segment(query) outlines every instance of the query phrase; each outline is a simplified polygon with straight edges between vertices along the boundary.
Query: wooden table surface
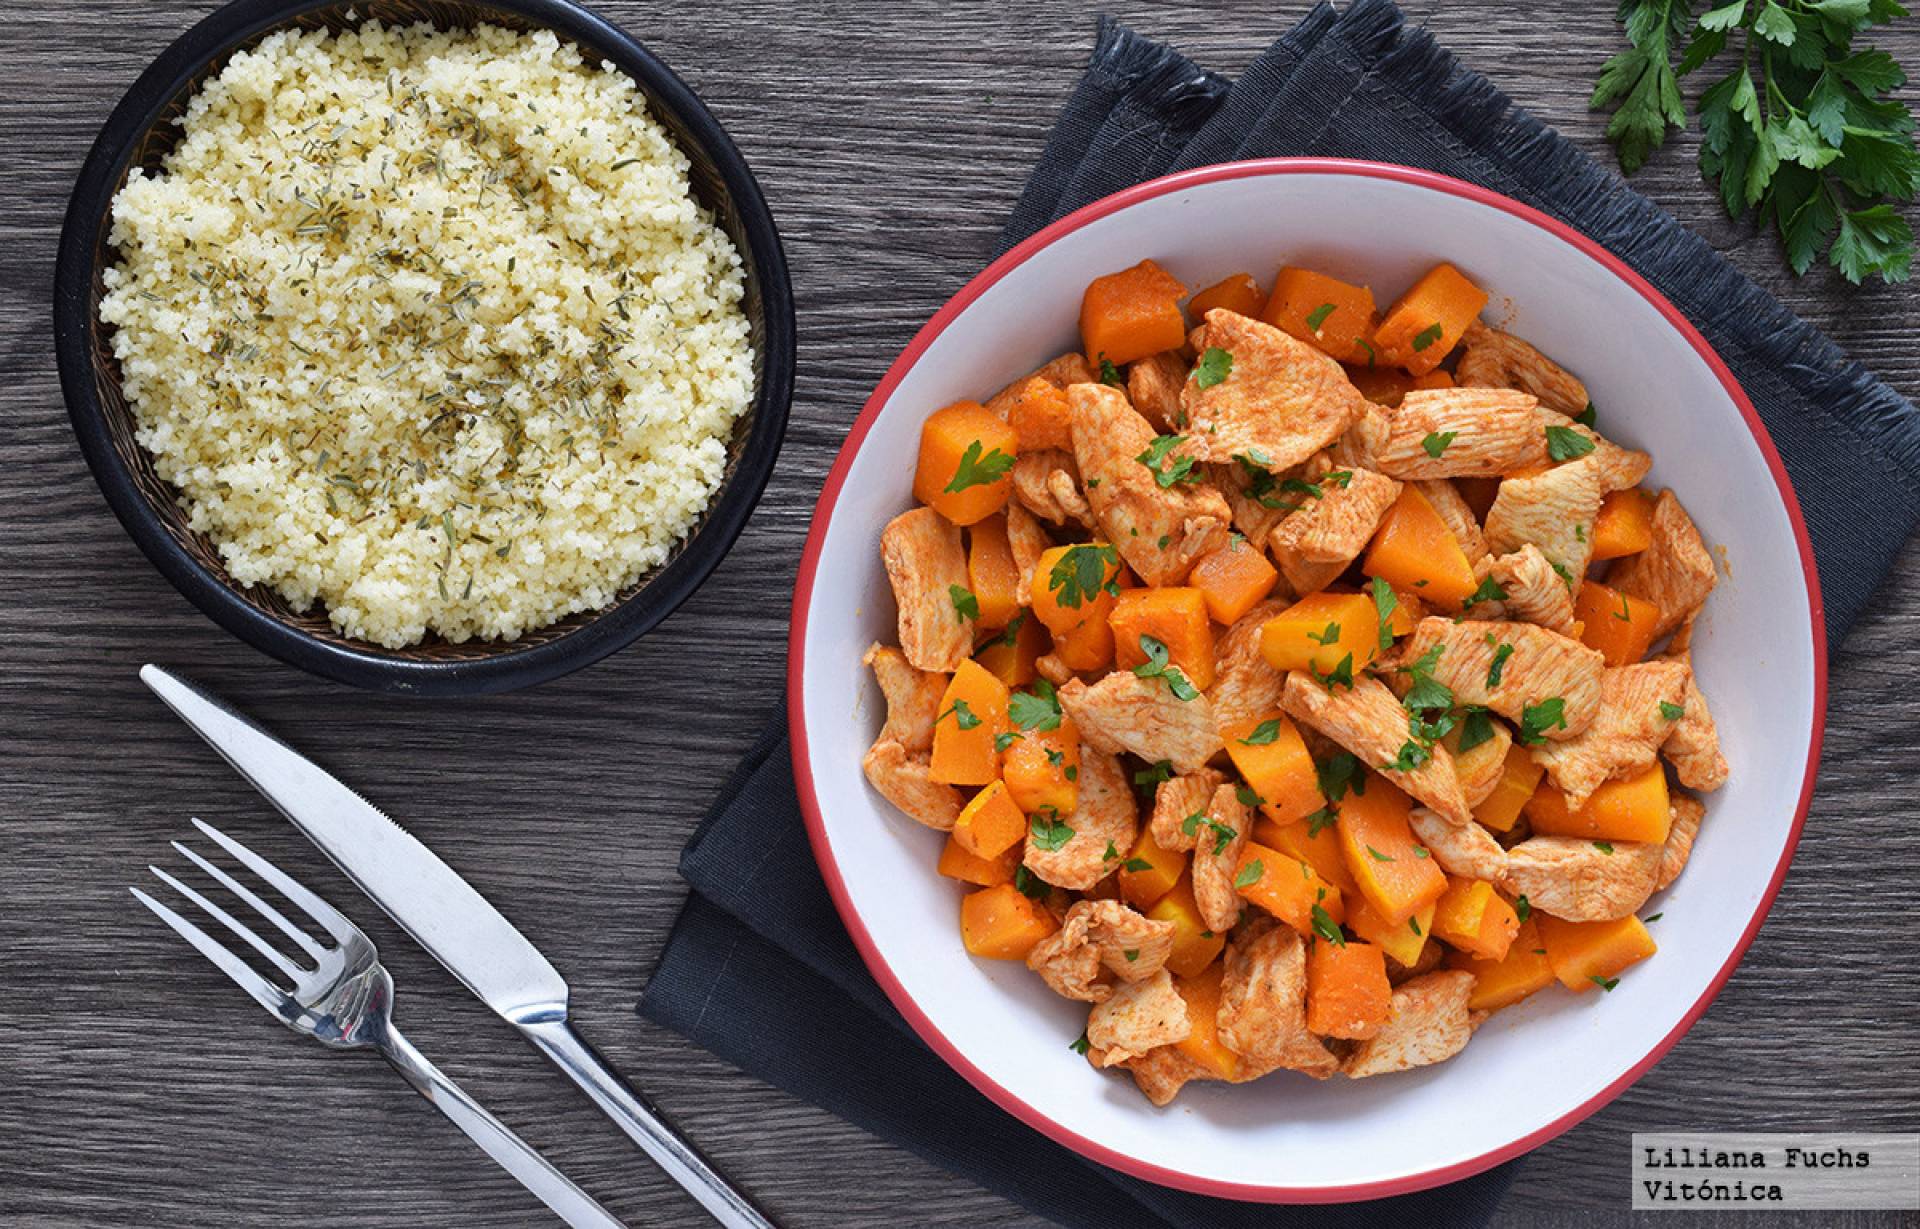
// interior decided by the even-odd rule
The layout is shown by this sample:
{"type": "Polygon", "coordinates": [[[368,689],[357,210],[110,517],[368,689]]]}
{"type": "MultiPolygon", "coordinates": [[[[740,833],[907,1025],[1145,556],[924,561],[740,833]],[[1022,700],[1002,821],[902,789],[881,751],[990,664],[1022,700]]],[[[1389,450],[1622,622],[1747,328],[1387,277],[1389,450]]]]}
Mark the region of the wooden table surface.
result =
{"type": "MultiPolygon", "coordinates": [[[[0,826],[0,1225],[322,1226],[441,1226],[545,1223],[541,1209],[369,1055],[335,1055],[283,1032],[135,906],[124,892],[194,813],[222,824],[356,914],[396,973],[399,1019],[420,1046],[631,1224],[693,1223],[696,1210],[529,1048],[491,1017],[143,691],[134,673],[148,659],[179,665],[340,768],[512,915],[570,979],[584,1030],[784,1225],[1028,1225],[1024,1211],[734,1070],[631,1011],[682,899],[675,855],[731,765],[780,702],[790,581],[816,491],[858,405],[913,330],[981,265],[1092,39],[1091,0],[1015,8],[950,0],[748,1],[727,6],[600,0],[600,10],[654,47],[699,90],[746,151],[784,230],[800,307],[799,391],[781,464],[745,536],[703,590],[644,642],[585,672],[524,694],[463,703],[376,698],[301,675],[225,635],[163,581],[116,524],[77,454],[56,382],[49,325],[54,245],[67,194],[93,135],[132,78],[211,0],[11,0],[0,14],[0,573],[0,826]]],[[[1501,1214],[1505,1225],[1625,1219],[1629,1133],[1636,1128],[1920,1129],[1920,983],[1912,953],[1920,904],[1920,698],[1920,551],[1910,548],[1873,609],[1834,660],[1822,782],[1792,872],[1747,959],[1694,1030],[1631,1091],[1530,1158],[1501,1214]]],[[[1537,7],[1492,0],[1413,0],[1410,12],[1527,106],[1598,156],[1608,153],[1584,99],[1599,64],[1619,43],[1610,0],[1537,7]]],[[[1728,223],[1693,168],[1691,143],[1661,154],[1636,183],[1912,399],[1920,397],[1920,302],[1909,287],[1850,289],[1832,276],[1786,277],[1773,240],[1728,223]]],[[[1305,5],[1120,2],[1119,16],[1235,73],[1305,5]]],[[[1884,37],[1898,58],[1920,65],[1920,21],[1884,37]]]]}

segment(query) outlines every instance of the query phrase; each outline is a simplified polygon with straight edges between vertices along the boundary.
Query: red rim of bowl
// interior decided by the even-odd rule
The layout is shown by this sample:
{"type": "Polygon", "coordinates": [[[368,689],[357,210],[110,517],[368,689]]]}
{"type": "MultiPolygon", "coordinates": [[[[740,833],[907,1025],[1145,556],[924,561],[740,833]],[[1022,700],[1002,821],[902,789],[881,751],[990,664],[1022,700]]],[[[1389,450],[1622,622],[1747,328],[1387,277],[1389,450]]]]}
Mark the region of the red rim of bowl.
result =
{"type": "Polygon", "coordinates": [[[1031,1127],[1075,1152],[1132,1176],[1191,1192],[1243,1201],[1317,1203],[1373,1199],[1416,1191],[1471,1176],[1551,1140],[1612,1100],[1661,1059],[1707,1008],[1740,961],[1767,916],[1794,853],[1808,810],[1823,738],[1827,676],[1823,611],[1816,566],[1799,506],[1779,455],[1748,398],[1724,362],[1688,320],[1653,286],[1608,250],[1555,218],[1496,192],[1440,174],[1393,165],[1339,159],[1281,158],[1217,165],[1152,180],[1092,203],[1041,230],[996,260],[964,286],[924,325],[884,375],[850,430],[822,489],[799,566],[790,628],[788,706],[798,798],[815,857],[834,902],[868,969],[892,1002],[927,1045],[987,1097],[1031,1127]],[[804,710],[804,653],[808,611],[826,530],[853,459],[885,402],[935,339],[985,291],[1055,240],[1098,219],[1161,195],[1219,181],[1277,174],[1337,174],[1398,181],[1486,204],[1546,230],[1608,269],[1647,300],[1691,346],[1715,375],[1743,416],[1775,480],[1795,535],[1807,583],[1814,665],[1814,712],[1806,771],[1788,840],[1757,907],[1730,955],[1699,998],[1653,1049],[1600,1092],[1547,1125],[1466,1161],[1378,1181],[1323,1187],[1267,1186],[1198,1178],[1120,1153],[1063,1127],[975,1067],[913,1001],[885,962],[851,901],[824,830],[811,770],[804,710]]]}

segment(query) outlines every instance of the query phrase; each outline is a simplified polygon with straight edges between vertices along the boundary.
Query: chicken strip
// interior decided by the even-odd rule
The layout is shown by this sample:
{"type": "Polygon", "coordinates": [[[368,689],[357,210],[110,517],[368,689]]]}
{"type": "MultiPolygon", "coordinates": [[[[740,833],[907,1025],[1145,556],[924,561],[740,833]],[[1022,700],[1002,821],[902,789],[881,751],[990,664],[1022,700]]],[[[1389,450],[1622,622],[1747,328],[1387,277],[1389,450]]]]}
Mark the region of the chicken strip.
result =
{"type": "Polygon", "coordinates": [[[1663,846],[1661,862],[1655,881],[1654,891],[1664,890],[1677,879],[1688,861],[1704,814],[1704,805],[1694,797],[1675,791],[1670,796],[1670,827],[1667,839],[1663,846]]]}
{"type": "Polygon", "coordinates": [[[1145,917],[1117,900],[1080,900],[1069,908],[1059,930],[1039,942],[1029,953],[1026,963],[1054,990],[1066,998],[1103,1003],[1113,994],[1113,985],[1102,977],[1103,970],[1126,983],[1142,982],[1161,972],[1172,950],[1175,924],[1145,917]]]}
{"type": "Polygon", "coordinates": [[[1360,1078],[1412,1069],[1445,1061],[1464,1048],[1473,1032],[1467,1004],[1476,982],[1475,975],[1465,969],[1430,972],[1404,982],[1394,990],[1388,1019],[1373,1037],[1356,1043],[1340,1068],[1349,1078],[1360,1078]]]}
{"type": "Polygon", "coordinates": [[[1380,680],[1365,674],[1355,678],[1351,688],[1335,685],[1331,690],[1303,671],[1293,670],[1287,676],[1281,703],[1289,714],[1322,733],[1453,824],[1466,824],[1472,819],[1456,775],[1450,753],[1439,743],[1423,749],[1409,737],[1409,714],[1380,680]]]}
{"type": "Polygon", "coordinates": [[[1223,745],[1208,698],[1203,693],[1190,700],[1180,700],[1162,678],[1141,678],[1127,670],[1116,670],[1090,687],[1076,678],[1060,687],[1057,694],[1062,708],[1078,727],[1084,744],[1107,753],[1128,752],[1148,761],[1169,760],[1176,772],[1191,773],[1201,768],[1223,745]]]}
{"type": "Polygon", "coordinates": [[[883,738],[870,748],[863,760],[863,770],[870,784],[885,798],[909,817],[927,827],[941,831],[951,831],[963,806],[962,796],[955,787],[931,780],[928,755],[910,753],[899,742],[883,738]]]}
{"type": "Polygon", "coordinates": [[[947,675],[918,670],[910,664],[900,650],[875,643],[865,654],[863,662],[871,668],[885,699],[888,714],[877,741],[894,741],[910,752],[930,751],[939,704],[949,680],[947,675]]]}
{"type": "Polygon", "coordinates": [[[1459,477],[1496,477],[1548,461],[1547,440],[1536,421],[1536,399],[1530,394],[1501,389],[1452,388],[1409,391],[1389,417],[1389,434],[1376,459],[1382,473],[1407,481],[1459,477]]]}
{"type": "Polygon", "coordinates": [[[1240,917],[1244,904],[1234,885],[1235,865],[1249,838],[1253,822],[1252,812],[1238,799],[1236,787],[1224,784],[1217,787],[1209,801],[1204,825],[1196,825],[1197,842],[1194,848],[1191,869],[1193,895],[1200,917],[1208,929],[1222,933],[1232,928],[1240,917]]]}
{"type": "Polygon", "coordinates": [[[1222,1045],[1257,1065],[1298,1070],[1320,1080],[1337,1070],[1340,1062],[1306,1026],[1306,960],[1304,943],[1296,930],[1269,917],[1254,917],[1228,941],[1216,1028],[1222,1045]]]}
{"type": "MultiPolygon", "coordinates": [[[[1476,570],[1482,577],[1494,580],[1507,595],[1498,603],[1506,618],[1539,626],[1564,636],[1573,637],[1575,621],[1572,590],[1537,546],[1527,542],[1514,552],[1488,558],[1476,570]]],[[[1490,617],[1482,608],[1474,612],[1483,617],[1490,617]]]]}
{"type": "Polygon", "coordinates": [[[1722,752],[1715,725],[1706,699],[1690,671],[1679,717],[1669,723],[1667,736],[1661,748],[1681,783],[1691,789],[1709,793],[1724,785],[1729,775],[1729,766],[1722,752]]]}
{"type": "Polygon", "coordinates": [[[1645,550],[1618,561],[1608,576],[1607,583],[1618,591],[1652,602],[1661,610],[1654,632],[1656,639],[1674,630],[1696,613],[1718,582],[1714,562],[1696,527],[1671,489],[1659,494],[1652,513],[1652,544],[1645,550]]]}
{"type": "Polygon", "coordinates": [[[1351,426],[1334,443],[1328,452],[1335,467],[1379,470],[1379,460],[1391,433],[1391,417],[1386,408],[1363,398],[1360,412],[1351,426]]]}
{"type": "Polygon", "coordinates": [[[969,579],[960,529],[929,507],[917,507],[890,520],[881,535],[881,551],[898,610],[899,647],[913,667],[925,671],[949,674],[971,655],[973,646],[973,625],[956,614],[950,587],[968,587],[969,579]]]}
{"type": "Polygon", "coordinates": [[[1174,433],[1184,426],[1185,419],[1181,404],[1183,387],[1187,379],[1189,364],[1177,351],[1165,351],[1136,361],[1127,367],[1127,396],[1133,407],[1161,433],[1174,433]]]}
{"type": "Polygon", "coordinates": [[[1224,783],[1224,776],[1215,770],[1204,767],[1193,773],[1174,777],[1159,783],[1156,789],[1154,806],[1149,823],[1150,836],[1160,848],[1172,851],[1193,850],[1198,839],[1197,824],[1189,827],[1187,820],[1197,814],[1204,815],[1215,790],[1224,783]]]}
{"type": "Polygon", "coordinates": [[[1530,543],[1538,547],[1570,590],[1583,577],[1591,557],[1591,530],[1605,490],[1598,461],[1592,455],[1556,466],[1532,478],[1509,477],[1502,481],[1484,524],[1488,549],[1496,555],[1510,554],[1530,543]]]}
{"type": "Polygon", "coordinates": [[[1478,561],[1489,554],[1484,534],[1472,509],[1451,480],[1433,479],[1418,482],[1414,484],[1457,540],[1469,561],[1478,561]]]}
{"type": "Polygon", "coordinates": [[[1223,309],[1208,312],[1198,351],[1219,349],[1231,356],[1231,366],[1224,379],[1202,386],[1203,367],[1197,367],[1183,388],[1183,406],[1194,437],[1203,442],[1206,460],[1225,463],[1242,454],[1277,474],[1293,467],[1334,442],[1358,418],[1364,401],[1335,360],[1278,329],[1223,309]]]}
{"type": "Polygon", "coordinates": [[[1485,880],[1497,884],[1505,881],[1507,869],[1507,853],[1490,832],[1478,823],[1453,825],[1426,808],[1416,807],[1410,812],[1410,827],[1441,868],[1450,875],[1461,878],[1485,880]]]}
{"type": "Polygon", "coordinates": [[[1192,1028],[1185,1001],[1175,988],[1170,974],[1163,967],[1145,980],[1124,984],[1091,1010],[1086,1030],[1090,1058],[1098,1068],[1123,1065],[1158,1047],[1172,1045],[1189,1037],[1192,1028]]]}
{"type": "Polygon", "coordinates": [[[1254,606],[1215,640],[1216,666],[1214,681],[1207,694],[1217,728],[1228,730],[1251,718],[1269,713],[1278,706],[1285,682],[1284,675],[1270,667],[1261,650],[1261,635],[1265,623],[1285,610],[1292,603],[1271,598],[1254,606]]]}
{"type": "Polygon", "coordinates": [[[1154,1106],[1163,1107],[1171,1102],[1185,1084],[1192,1081],[1218,1081],[1218,1076],[1178,1047],[1169,1045],[1157,1048],[1124,1064],[1134,1079],[1136,1085],[1154,1106]]]}
{"type": "Polygon", "coordinates": [[[1560,699],[1562,725],[1548,721],[1545,712],[1536,710],[1536,734],[1555,741],[1573,738],[1590,724],[1600,709],[1604,658],[1599,651],[1532,624],[1449,619],[1433,615],[1420,620],[1402,652],[1411,660],[1423,660],[1437,645],[1441,648],[1430,669],[1434,679],[1451,690],[1456,705],[1482,705],[1526,730],[1527,710],[1553,699],[1560,699]]]}
{"type": "Polygon", "coordinates": [[[1522,339],[1476,321],[1461,335],[1462,350],[1455,370],[1455,381],[1460,386],[1516,389],[1533,395],[1541,404],[1570,417],[1582,413],[1591,405],[1589,394],[1582,382],[1522,339]]]}
{"type": "Polygon", "coordinates": [[[1230,508],[1232,526],[1251,543],[1265,543],[1273,530],[1287,515],[1295,501],[1279,489],[1281,480],[1261,469],[1239,462],[1222,464],[1209,463],[1203,467],[1209,482],[1222,493],[1230,508]]]}
{"type": "Polygon", "coordinates": [[[1084,383],[1068,389],[1077,462],[1086,484],[1088,499],[1101,530],[1135,572],[1151,586],[1176,585],[1184,578],[1194,561],[1227,542],[1232,510],[1214,488],[1197,483],[1200,473],[1187,467],[1194,482],[1180,480],[1181,466],[1198,460],[1187,450],[1196,447],[1191,439],[1169,449],[1157,444],[1154,430],[1116,388],[1084,383]]]}
{"type": "Polygon", "coordinates": [[[1531,908],[1568,921],[1596,921],[1617,919],[1638,911],[1654,891],[1667,847],[1651,842],[1595,842],[1580,838],[1557,836],[1533,836],[1508,849],[1507,888],[1517,895],[1525,896],[1531,908]]]}
{"type": "Polygon", "coordinates": [[[1021,454],[1010,471],[1011,489],[1015,500],[1037,518],[1058,526],[1073,524],[1088,528],[1095,524],[1091,508],[1081,490],[1079,472],[1072,454],[1060,449],[1044,449],[1021,454]]]}
{"type": "Polygon", "coordinates": [[[1044,824],[1045,816],[1036,816],[1027,838],[1023,862],[1029,871],[1051,885],[1072,890],[1087,890],[1117,866],[1107,852],[1110,847],[1123,857],[1138,836],[1135,799],[1123,768],[1115,757],[1083,744],[1077,780],[1077,801],[1073,810],[1044,824]],[[1060,830],[1062,826],[1069,832],[1062,844],[1060,830]]]}
{"type": "Polygon", "coordinates": [[[1593,451],[1589,454],[1600,477],[1603,493],[1624,490],[1639,484],[1651,467],[1652,461],[1650,454],[1625,448],[1609,440],[1590,427],[1543,406],[1537,412],[1543,432],[1552,429],[1571,431],[1593,445],[1593,451]]]}
{"type": "Polygon", "coordinates": [[[1009,501],[1006,510],[1006,522],[1009,545],[1018,573],[1016,600],[1020,606],[1031,605],[1031,581],[1041,555],[1054,544],[1038,520],[1018,501],[1009,501]]]}
{"type": "Polygon", "coordinates": [[[1402,484],[1370,470],[1357,468],[1343,472],[1351,475],[1344,483],[1324,480],[1313,485],[1321,495],[1301,495],[1301,506],[1283,519],[1268,539],[1273,555],[1293,591],[1301,596],[1317,592],[1336,579],[1369,544],[1385,515],[1401,492],[1402,484]]]}
{"type": "Polygon", "coordinates": [[[1599,710],[1592,722],[1576,736],[1532,748],[1532,756],[1556,787],[1563,791],[1570,812],[1584,806],[1595,790],[1607,781],[1636,774],[1653,765],[1674,723],[1664,714],[1683,699],[1691,672],[1683,662],[1649,661],[1605,669],[1601,678],[1599,710]]]}
{"type": "MultiPolygon", "coordinates": [[[[985,403],[986,407],[1003,419],[1007,418],[1010,407],[1030,380],[1038,379],[1061,390],[1074,383],[1096,381],[1098,375],[1080,352],[1070,352],[1059,356],[1027,375],[1013,381],[1004,387],[985,403]]],[[[1059,446],[1066,447],[1064,440],[1059,446]]]]}

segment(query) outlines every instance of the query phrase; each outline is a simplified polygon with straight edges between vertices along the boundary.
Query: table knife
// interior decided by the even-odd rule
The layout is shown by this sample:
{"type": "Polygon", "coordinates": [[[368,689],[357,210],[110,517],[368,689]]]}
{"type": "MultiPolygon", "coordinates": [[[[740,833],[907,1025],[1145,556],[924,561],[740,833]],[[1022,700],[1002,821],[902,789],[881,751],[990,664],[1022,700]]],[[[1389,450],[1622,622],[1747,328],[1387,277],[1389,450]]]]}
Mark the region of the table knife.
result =
{"type": "Polygon", "coordinates": [[[539,951],[499,911],[427,847],[344,784],[230,706],[174,674],[149,663],[139,672],[144,683],[332,860],[363,891],[470,990],[559,1067],[668,1174],[728,1229],[772,1229],[771,1223],[663,1121],[655,1109],[608,1066],[568,1020],[568,984],[539,951]]]}

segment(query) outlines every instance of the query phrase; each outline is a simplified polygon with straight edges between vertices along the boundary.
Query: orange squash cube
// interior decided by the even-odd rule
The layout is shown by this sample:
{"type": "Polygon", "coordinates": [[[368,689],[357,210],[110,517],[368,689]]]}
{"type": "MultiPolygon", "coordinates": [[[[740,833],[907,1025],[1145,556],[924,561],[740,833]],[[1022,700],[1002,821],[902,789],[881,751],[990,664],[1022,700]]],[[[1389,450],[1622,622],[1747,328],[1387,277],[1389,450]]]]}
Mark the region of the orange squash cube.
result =
{"type": "Polygon", "coordinates": [[[1265,322],[1345,363],[1366,364],[1375,356],[1370,344],[1375,320],[1375,302],[1369,287],[1356,286],[1312,270],[1286,266],[1279,271],[1263,317],[1265,322]]]}
{"type": "Polygon", "coordinates": [[[1106,626],[1118,596],[1121,566],[1117,550],[1107,544],[1097,542],[1053,547],[1042,552],[1035,566],[1029,593],[1030,610],[1057,639],[1087,624],[1098,623],[1110,642],[1110,630],[1106,626]],[[1090,592],[1079,583],[1081,570],[1104,577],[1090,592]],[[1055,584],[1055,572],[1065,584],[1055,584]]]}
{"type": "Polygon", "coordinates": [[[1283,824],[1262,817],[1255,825],[1251,840],[1305,862],[1323,879],[1340,891],[1344,899],[1350,900],[1359,894],[1359,888],[1347,867],[1339,836],[1333,822],[1324,823],[1314,832],[1314,821],[1306,818],[1283,824]]]}
{"type": "Polygon", "coordinates": [[[1318,1035],[1357,1040],[1373,1036],[1390,1015],[1392,989],[1385,966],[1384,952],[1378,947],[1355,939],[1337,943],[1320,939],[1309,947],[1307,962],[1306,1018],[1308,1030],[1318,1035]]]}
{"type": "Polygon", "coordinates": [[[978,403],[964,400],[932,413],[923,424],[913,491],[914,497],[954,523],[967,527],[1003,509],[1010,492],[1009,474],[1019,451],[1016,433],[1007,423],[978,403]]]}
{"type": "Polygon", "coordinates": [[[966,850],[983,859],[996,859],[1009,848],[1023,841],[1027,830],[1027,817],[1012,799],[1005,781],[996,780],[991,782],[963,807],[951,832],[952,838],[966,850]]]}
{"type": "Polygon", "coordinates": [[[1165,646],[1171,666],[1177,667],[1194,687],[1203,691],[1212,685],[1216,666],[1212,625],[1203,593],[1195,587],[1169,587],[1122,590],[1108,619],[1113,637],[1115,666],[1120,669],[1130,669],[1150,662],[1143,639],[1150,637],[1165,646]]]}
{"type": "Polygon", "coordinates": [[[1234,274],[1194,294],[1188,304],[1188,315],[1195,324],[1204,320],[1208,311],[1221,308],[1254,319],[1259,319],[1269,297],[1250,273],[1243,272],[1234,274]]]}
{"type": "Polygon", "coordinates": [[[1050,649],[1050,641],[1046,632],[1030,612],[1022,611],[1015,614],[1005,629],[991,638],[976,651],[974,660],[1011,689],[1027,686],[1037,677],[1036,664],[1040,656],[1050,649]]]}
{"type": "Polygon", "coordinates": [[[1457,538],[1415,485],[1408,484],[1383,519],[1362,562],[1363,573],[1386,580],[1394,589],[1412,591],[1422,602],[1457,612],[1480,584],[1457,538]]]}
{"type": "Polygon", "coordinates": [[[1407,796],[1381,777],[1369,772],[1364,793],[1350,792],[1339,805],[1336,823],[1348,867],[1362,895],[1386,923],[1403,923],[1446,891],[1447,878],[1427,851],[1414,838],[1409,821],[1411,806],[1407,796]]]}
{"type": "Polygon", "coordinates": [[[1147,916],[1155,920],[1171,922],[1175,927],[1171,953],[1165,966],[1177,977],[1191,977],[1201,972],[1218,957],[1225,944],[1225,935],[1211,930],[1204,924],[1193,895],[1190,873],[1184,873],[1166,893],[1147,910],[1147,916]]]}
{"type": "Polygon", "coordinates": [[[936,866],[938,874],[982,887],[991,887],[1012,882],[1024,851],[1024,844],[1015,843],[994,857],[983,857],[968,850],[950,833],[936,866]]]}
{"type": "Polygon", "coordinates": [[[982,630],[1004,628],[1019,611],[1019,571],[1012,554],[1004,514],[995,513],[968,528],[968,585],[980,612],[974,626],[982,630]]]}
{"type": "Polygon", "coordinates": [[[1179,348],[1186,340],[1186,321],[1178,303],[1186,296],[1185,286],[1149,259],[1131,268],[1093,279],[1084,294],[1080,314],[1080,326],[1086,358],[1097,370],[1103,360],[1119,367],[1157,352],[1179,348]]]}
{"type": "Polygon", "coordinates": [[[1504,957],[1498,960],[1481,959],[1462,951],[1451,952],[1447,962],[1450,967],[1473,972],[1477,980],[1468,1000],[1469,1011],[1492,1011],[1512,1005],[1553,983],[1556,977],[1544,949],[1536,921],[1532,917],[1520,923],[1504,957]]]}
{"type": "Polygon", "coordinates": [[[1137,910],[1147,910],[1170,892],[1188,865],[1187,852],[1164,849],[1153,840],[1149,829],[1144,825],[1117,874],[1122,898],[1137,910]]]}
{"type": "Polygon", "coordinates": [[[1338,890],[1321,877],[1305,862],[1250,840],[1243,848],[1235,867],[1235,887],[1242,897],[1292,926],[1304,936],[1315,934],[1316,906],[1336,926],[1345,920],[1346,912],[1343,898],[1338,890]]]}
{"type": "Polygon", "coordinates": [[[1444,370],[1435,370],[1423,375],[1415,377],[1413,383],[1413,389],[1418,390],[1448,389],[1455,386],[1454,379],[1451,373],[1444,370]]]}
{"type": "Polygon", "coordinates": [[[970,659],[958,667],[941,699],[930,758],[930,775],[933,780],[950,784],[983,786],[999,777],[1000,754],[995,745],[999,735],[1008,731],[1008,689],[997,677],[970,659]]]}
{"type": "Polygon", "coordinates": [[[1202,593],[1209,614],[1215,622],[1230,626],[1266,597],[1273,589],[1278,573],[1263,551],[1238,534],[1233,534],[1227,545],[1210,552],[1196,561],[1189,574],[1188,583],[1202,593]]]}
{"type": "Polygon", "coordinates": [[[1375,330],[1373,343],[1382,363],[1403,368],[1417,377],[1432,371],[1451,352],[1488,302],[1488,295],[1447,262],[1436,265],[1395,302],[1375,330]]]}
{"type": "Polygon", "coordinates": [[[1431,934],[1431,925],[1437,907],[1430,901],[1412,916],[1400,922],[1391,922],[1382,917],[1367,901],[1363,894],[1350,898],[1346,927],[1362,939],[1379,947],[1399,964],[1410,967],[1418,962],[1431,934]]]}
{"type": "Polygon", "coordinates": [[[1008,404],[1006,420],[1015,433],[1021,451],[1051,449],[1073,450],[1066,389],[1036,374],[1027,378],[1015,386],[1008,404]]]}
{"type": "Polygon", "coordinates": [[[1024,961],[1035,945],[1059,928],[1054,916],[1043,904],[1024,895],[1010,881],[969,894],[961,901],[961,928],[964,945],[970,954],[989,959],[1024,961]]]}
{"type": "Polygon", "coordinates": [[[1599,582],[1588,580],[1581,584],[1574,602],[1574,615],[1583,625],[1580,635],[1581,642],[1601,652],[1607,666],[1621,666],[1641,661],[1654,640],[1662,613],[1655,603],[1619,591],[1599,582]]]}
{"type": "Polygon", "coordinates": [[[1029,815],[1050,809],[1064,815],[1073,811],[1077,804],[1077,778],[1081,761],[1080,738],[1072,720],[1062,716],[1060,725],[1054,730],[1021,730],[1002,755],[1001,774],[1011,800],[1019,810],[1029,815]]]}
{"type": "Polygon", "coordinates": [[[1181,1051],[1219,1078],[1231,1080],[1239,1074],[1241,1058],[1220,1041],[1217,1032],[1217,1016],[1223,987],[1224,965],[1214,963],[1190,975],[1176,974],[1175,986],[1186,1004],[1190,1029],[1188,1037],[1176,1044],[1181,1051]]]}
{"type": "Polygon", "coordinates": [[[1516,741],[1508,747],[1501,775],[1493,790],[1472,812],[1476,820],[1493,832],[1503,833],[1510,831],[1526,805],[1539,787],[1545,769],[1531,757],[1523,746],[1516,741]]]}
{"type": "Polygon", "coordinates": [[[1307,596],[1263,624],[1260,649],[1268,664],[1280,672],[1303,668],[1324,676],[1337,670],[1342,660],[1350,658],[1350,670],[1357,676],[1379,651],[1379,628],[1377,611],[1370,595],[1324,591],[1307,596]]]}
{"type": "Polygon", "coordinates": [[[1500,961],[1520,929],[1516,910],[1495,892],[1492,884],[1482,880],[1453,878],[1437,902],[1432,925],[1432,934],[1455,948],[1490,961],[1500,961]]]}
{"type": "Polygon", "coordinates": [[[1624,557],[1647,549],[1652,544],[1652,499],[1643,489],[1637,488],[1611,492],[1604,497],[1591,530],[1592,559],[1603,560],[1624,557]]]}
{"type": "Polygon", "coordinates": [[[1084,673],[1105,670],[1112,664],[1115,641],[1110,627],[1105,621],[1089,621],[1055,637],[1053,647],[1054,655],[1071,670],[1084,673]]]}
{"type": "Polygon", "coordinates": [[[1669,833],[1671,814],[1669,791],[1663,766],[1658,761],[1633,776],[1604,782],[1578,811],[1569,813],[1565,795],[1549,781],[1543,781],[1523,808],[1536,834],[1566,836],[1593,840],[1664,843],[1669,833]]]}
{"type": "Polygon", "coordinates": [[[1540,936],[1554,974],[1562,984],[1575,993],[1585,993],[1599,986],[1606,989],[1622,970],[1656,953],[1657,946],[1639,918],[1630,915],[1616,920],[1575,923],[1536,912],[1540,936]]]}
{"type": "Polygon", "coordinates": [[[1260,809],[1270,820],[1284,825],[1322,809],[1326,801],[1319,788],[1315,764],[1295,724],[1282,712],[1275,710],[1248,719],[1222,731],[1229,757],[1246,783],[1261,800],[1260,809]]]}

